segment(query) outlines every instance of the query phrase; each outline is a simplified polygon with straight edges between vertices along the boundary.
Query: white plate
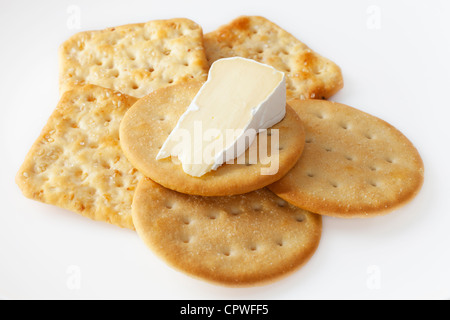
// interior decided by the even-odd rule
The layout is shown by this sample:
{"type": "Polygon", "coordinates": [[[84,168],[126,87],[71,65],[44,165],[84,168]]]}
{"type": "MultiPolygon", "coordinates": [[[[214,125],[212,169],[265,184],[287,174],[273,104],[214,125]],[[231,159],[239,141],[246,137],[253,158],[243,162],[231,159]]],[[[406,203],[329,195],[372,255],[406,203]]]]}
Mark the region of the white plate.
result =
{"type": "Polygon", "coordinates": [[[76,5],[55,1],[9,1],[0,3],[0,86],[1,90],[0,137],[1,146],[0,281],[0,296],[4,298],[76,299],[81,298],[218,299],[334,299],[450,298],[450,274],[449,137],[450,102],[446,99],[450,84],[449,2],[397,1],[385,2],[339,1],[253,1],[229,0],[216,7],[209,1],[78,1],[76,5]],[[345,88],[331,99],[358,108],[386,120],[398,128],[416,145],[425,162],[425,183],[419,195],[408,205],[386,216],[365,220],[342,220],[325,217],[321,243],[315,255],[302,269],[287,278],[263,287],[234,289],[217,286],[193,279],[168,267],[143,245],[134,232],[84,218],[76,214],[26,199],[14,183],[14,176],[29,149],[58,101],[58,80],[57,47],[74,32],[162,18],[188,17],[202,25],[206,33],[242,14],[253,14],[265,16],[289,31],[316,51],[336,62],[343,70],[345,88]]]}

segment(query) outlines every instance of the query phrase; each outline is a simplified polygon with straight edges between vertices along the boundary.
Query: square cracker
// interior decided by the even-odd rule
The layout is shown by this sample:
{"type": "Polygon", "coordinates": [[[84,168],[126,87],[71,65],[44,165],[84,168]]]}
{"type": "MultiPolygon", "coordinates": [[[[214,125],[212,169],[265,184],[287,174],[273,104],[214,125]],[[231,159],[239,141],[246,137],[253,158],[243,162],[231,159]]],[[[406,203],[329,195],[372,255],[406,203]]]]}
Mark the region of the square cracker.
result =
{"type": "Polygon", "coordinates": [[[271,65],[286,74],[287,98],[299,98],[304,99],[308,98],[327,99],[343,87],[343,80],[340,68],[336,64],[314,52],[303,43],[277,25],[262,17],[254,16],[242,16],[212,32],[204,35],[204,44],[207,58],[210,64],[219,59],[228,57],[239,56],[271,65]]]}
{"type": "Polygon", "coordinates": [[[124,114],[137,99],[118,92],[92,85],[84,85],[64,93],[59,103],[28,154],[16,177],[16,182],[26,197],[73,211],[95,220],[105,221],[126,228],[134,229],[131,214],[131,206],[135,188],[141,175],[127,160],[121,150],[119,140],[119,125],[124,114]]]}
{"type": "Polygon", "coordinates": [[[60,79],[60,93],[64,92],[79,84],[92,84],[119,91],[128,95],[139,98],[160,87],[194,78],[202,81],[206,80],[208,67],[203,46],[203,35],[201,27],[192,21],[187,19],[180,18],[167,20],[156,20],[145,23],[125,25],[98,31],[81,32],[74,35],[61,45],[59,49],[60,79]]]}

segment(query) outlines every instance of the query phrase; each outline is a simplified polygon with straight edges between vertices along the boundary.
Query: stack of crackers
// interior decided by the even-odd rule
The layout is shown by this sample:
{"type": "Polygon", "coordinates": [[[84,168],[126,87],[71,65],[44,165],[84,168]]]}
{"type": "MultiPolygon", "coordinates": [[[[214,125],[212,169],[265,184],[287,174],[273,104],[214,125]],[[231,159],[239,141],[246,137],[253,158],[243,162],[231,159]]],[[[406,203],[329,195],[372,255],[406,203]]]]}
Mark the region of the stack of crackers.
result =
{"type": "Polygon", "coordinates": [[[319,55],[283,29],[263,17],[244,16],[208,34],[203,34],[201,26],[187,19],[159,20],[76,34],[61,45],[59,54],[61,98],[55,110],[28,154],[15,180],[26,197],[76,212],[92,219],[135,230],[147,245],[170,265],[192,276],[223,285],[246,286],[266,283],[296,270],[312,256],[319,244],[323,215],[345,218],[370,217],[389,212],[411,200],[419,191],[423,182],[424,168],[420,155],[410,141],[394,127],[382,120],[351,107],[326,100],[344,86],[341,71],[335,63],[319,55]],[[271,129],[279,129],[279,171],[272,175],[262,175],[263,162],[224,165],[201,177],[192,177],[183,172],[181,165],[172,159],[156,160],[156,154],[206,79],[210,65],[216,60],[235,56],[249,58],[270,65],[285,73],[288,99],[286,117],[271,129]]]}

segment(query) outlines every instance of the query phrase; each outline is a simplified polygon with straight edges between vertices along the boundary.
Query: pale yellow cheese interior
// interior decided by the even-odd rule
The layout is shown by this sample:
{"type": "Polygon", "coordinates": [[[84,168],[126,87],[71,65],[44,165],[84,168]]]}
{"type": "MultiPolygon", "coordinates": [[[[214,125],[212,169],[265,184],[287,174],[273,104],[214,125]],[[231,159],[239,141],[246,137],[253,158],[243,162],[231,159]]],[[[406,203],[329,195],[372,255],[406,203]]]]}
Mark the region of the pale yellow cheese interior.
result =
{"type": "MultiPolygon", "coordinates": [[[[185,114],[181,118],[174,131],[184,129],[191,133],[190,154],[185,154],[186,158],[181,160],[183,164],[183,170],[187,173],[194,176],[200,176],[214,168],[216,151],[225,150],[232,146],[237,136],[245,130],[253,117],[252,110],[256,109],[279,86],[283,79],[283,74],[268,66],[242,59],[224,59],[216,62],[210,71],[209,78],[200,91],[185,114]],[[202,142],[197,139],[199,135],[194,136],[201,131],[203,138],[202,142]],[[236,133],[230,140],[230,130],[236,133]],[[203,155],[198,155],[200,150],[203,155]]],[[[178,145],[179,149],[180,140],[169,137],[163,148],[169,152],[178,145]]],[[[187,143],[182,148],[189,148],[187,143]]]]}

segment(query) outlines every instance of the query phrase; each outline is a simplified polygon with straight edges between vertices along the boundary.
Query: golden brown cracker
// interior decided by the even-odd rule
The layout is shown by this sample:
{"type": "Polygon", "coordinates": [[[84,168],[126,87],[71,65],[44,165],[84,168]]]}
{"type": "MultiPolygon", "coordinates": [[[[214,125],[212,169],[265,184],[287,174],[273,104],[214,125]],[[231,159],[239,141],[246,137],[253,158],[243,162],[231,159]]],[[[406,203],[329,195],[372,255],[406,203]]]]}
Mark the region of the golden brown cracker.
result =
{"type": "Polygon", "coordinates": [[[287,94],[288,98],[308,98],[325,99],[330,97],[343,87],[343,80],[340,68],[336,64],[313,51],[289,33],[265,18],[257,16],[242,16],[212,32],[205,34],[204,39],[204,44],[207,58],[210,64],[219,59],[227,57],[239,56],[252,59],[272,66],[286,73],[287,94]]]}
{"type": "Polygon", "coordinates": [[[154,252],[171,266],[192,276],[218,284],[230,286],[246,286],[262,284],[290,273],[302,266],[313,254],[318,246],[321,235],[321,217],[291,205],[290,205],[266,189],[262,189],[242,195],[222,197],[206,197],[185,195],[165,188],[145,177],[139,184],[133,201],[133,219],[139,236],[154,252]]]}
{"type": "Polygon", "coordinates": [[[85,85],[66,92],[62,97],[39,137],[31,148],[16,177],[16,181],[24,194],[29,198],[76,212],[95,220],[105,221],[121,227],[133,229],[131,214],[131,207],[134,190],[141,175],[128,161],[121,150],[119,142],[119,126],[124,114],[137,99],[115,91],[91,85],[85,85]]]}
{"type": "MultiPolygon", "coordinates": [[[[158,152],[182,115],[202,85],[201,82],[194,81],[189,83],[176,85],[162,88],[139,100],[126,114],[121,124],[120,131],[121,146],[129,161],[144,175],[169,189],[188,194],[208,196],[220,196],[246,193],[263,187],[281,178],[296,163],[302,152],[304,144],[304,132],[301,120],[289,106],[286,107],[286,117],[271,129],[279,129],[279,164],[278,171],[268,175],[261,174],[263,168],[269,168],[272,164],[263,164],[258,156],[258,163],[230,164],[224,164],[215,171],[211,171],[200,177],[193,177],[184,172],[180,163],[175,163],[170,157],[162,160],[155,160],[158,152]]],[[[250,147],[245,154],[246,159],[249,159],[250,147]]],[[[268,139],[268,149],[271,149],[271,139],[268,139]]],[[[254,144],[258,145],[259,134],[254,144]]]]}
{"type": "Polygon", "coordinates": [[[315,213],[345,218],[368,217],[388,212],[402,205],[414,197],[420,189],[424,178],[424,169],[422,159],[414,146],[404,135],[391,125],[384,121],[354,108],[338,103],[316,100],[300,100],[296,99],[288,102],[303,120],[306,132],[306,143],[303,155],[291,171],[285,177],[268,187],[276,194],[290,203],[315,213]]]}
{"type": "Polygon", "coordinates": [[[206,80],[208,67],[203,47],[203,37],[201,27],[189,19],[179,18],[166,20],[157,20],[144,23],[120,26],[97,31],[89,31],[77,33],[61,45],[59,50],[60,72],[60,89],[61,93],[79,84],[92,84],[119,91],[134,97],[142,97],[158,88],[192,79],[206,80]]]}

